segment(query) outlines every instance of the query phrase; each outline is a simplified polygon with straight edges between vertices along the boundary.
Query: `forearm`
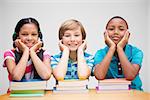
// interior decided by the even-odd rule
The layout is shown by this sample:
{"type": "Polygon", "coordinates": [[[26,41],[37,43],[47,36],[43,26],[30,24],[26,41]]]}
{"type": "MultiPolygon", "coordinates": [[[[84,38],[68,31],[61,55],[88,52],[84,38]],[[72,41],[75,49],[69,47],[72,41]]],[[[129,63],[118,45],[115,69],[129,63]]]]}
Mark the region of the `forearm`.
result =
{"type": "Polygon", "coordinates": [[[12,74],[13,80],[21,80],[25,73],[26,68],[29,56],[29,51],[27,50],[25,51],[24,51],[22,56],[18,63],[14,68],[12,71],[12,74]]]}
{"type": "Polygon", "coordinates": [[[37,72],[41,78],[46,80],[49,79],[51,74],[50,61],[48,58],[47,61],[43,61],[37,56],[36,52],[32,51],[30,51],[30,56],[35,68],[37,72]]]}
{"type": "Polygon", "coordinates": [[[111,47],[108,52],[102,61],[102,62],[96,65],[95,66],[94,74],[97,79],[100,80],[105,79],[105,77],[108,71],[108,69],[110,65],[110,63],[114,54],[115,50],[115,48],[112,49],[111,47]]]}
{"type": "Polygon", "coordinates": [[[55,78],[57,79],[55,80],[64,80],[64,78],[66,74],[68,65],[69,55],[69,50],[64,50],[62,54],[62,56],[58,64],[55,68],[54,70],[53,68],[53,73],[55,78]]]}
{"type": "Polygon", "coordinates": [[[117,50],[118,54],[122,69],[123,69],[123,71],[125,78],[129,80],[133,80],[137,74],[139,70],[139,69],[133,66],[127,58],[125,54],[123,49],[121,48],[117,48],[117,50]]]}
{"type": "Polygon", "coordinates": [[[87,79],[90,75],[91,71],[87,64],[85,59],[84,56],[84,51],[82,50],[78,50],[77,58],[78,68],[77,70],[79,79],[87,79]]]}

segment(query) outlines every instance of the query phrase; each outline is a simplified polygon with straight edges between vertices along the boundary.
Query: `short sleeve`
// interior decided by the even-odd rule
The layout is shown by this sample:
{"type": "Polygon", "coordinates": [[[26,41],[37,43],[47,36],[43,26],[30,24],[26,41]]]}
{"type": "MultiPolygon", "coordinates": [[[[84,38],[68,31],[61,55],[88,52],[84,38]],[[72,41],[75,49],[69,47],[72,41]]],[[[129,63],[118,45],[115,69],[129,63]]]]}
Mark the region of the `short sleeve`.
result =
{"type": "Polygon", "coordinates": [[[86,52],[85,56],[86,62],[89,68],[92,70],[92,69],[94,65],[94,59],[93,55],[87,54],[86,52]]]}
{"type": "Polygon", "coordinates": [[[58,64],[60,60],[60,55],[53,55],[50,57],[51,59],[50,58],[51,62],[51,66],[53,70],[58,64]]]}
{"type": "Polygon", "coordinates": [[[141,66],[140,67],[142,66],[143,54],[144,53],[140,50],[137,50],[136,53],[134,53],[131,63],[133,64],[137,64],[141,66]]]}
{"type": "Polygon", "coordinates": [[[101,63],[104,58],[106,54],[103,50],[98,50],[95,55],[94,58],[94,65],[96,65],[100,63],[100,61],[101,63]]]}
{"type": "Polygon", "coordinates": [[[8,67],[6,65],[6,61],[7,59],[11,59],[15,61],[15,56],[13,51],[12,50],[8,50],[4,52],[4,58],[3,67],[8,67]]]}

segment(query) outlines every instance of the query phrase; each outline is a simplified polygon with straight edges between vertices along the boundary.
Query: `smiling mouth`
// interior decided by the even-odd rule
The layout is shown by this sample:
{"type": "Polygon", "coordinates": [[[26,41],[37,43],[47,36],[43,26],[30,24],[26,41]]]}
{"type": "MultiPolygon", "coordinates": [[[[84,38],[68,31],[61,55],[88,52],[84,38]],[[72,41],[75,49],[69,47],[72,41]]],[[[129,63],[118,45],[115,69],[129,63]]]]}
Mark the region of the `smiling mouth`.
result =
{"type": "Polygon", "coordinates": [[[76,47],[78,45],[76,44],[69,44],[70,47],[76,47]]]}
{"type": "Polygon", "coordinates": [[[114,41],[118,41],[120,39],[118,38],[113,38],[114,41]]]}

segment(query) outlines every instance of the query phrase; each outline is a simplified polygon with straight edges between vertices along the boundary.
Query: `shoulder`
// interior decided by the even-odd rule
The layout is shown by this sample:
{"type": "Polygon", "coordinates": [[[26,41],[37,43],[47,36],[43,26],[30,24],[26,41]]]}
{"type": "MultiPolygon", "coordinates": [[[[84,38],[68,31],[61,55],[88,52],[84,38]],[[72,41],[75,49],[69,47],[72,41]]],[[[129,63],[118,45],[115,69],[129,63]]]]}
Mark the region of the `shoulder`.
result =
{"type": "Polygon", "coordinates": [[[84,55],[85,59],[93,59],[95,57],[91,54],[86,52],[84,52],[84,55]]]}
{"type": "Polygon", "coordinates": [[[6,50],[4,53],[4,58],[3,67],[6,67],[6,61],[7,59],[11,59],[15,61],[15,56],[13,48],[12,50],[6,50]]]}
{"type": "Polygon", "coordinates": [[[86,57],[90,57],[94,55],[91,54],[86,52],[84,52],[84,56],[86,57]]]}
{"type": "Polygon", "coordinates": [[[12,49],[8,49],[10,50],[6,50],[4,53],[4,58],[8,56],[15,57],[15,53],[13,52],[16,50],[12,49]]]}
{"type": "Polygon", "coordinates": [[[62,55],[62,52],[60,52],[60,53],[52,55],[51,56],[51,61],[59,61],[62,55]]]}
{"type": "Polygon", "coordinates": [[[127,49],[132,51],[132,55],[134,55],[138,53],[139,54],[143,55],[143,51],[137,47],[130,44],[128,44],[127,47],[127,49]]]}
{"type": "Polygon", "coordinates": [[[103,48],[96,51],[95,55],[105,55],[108,51],[109,47],[107,46],[103,48]]]}

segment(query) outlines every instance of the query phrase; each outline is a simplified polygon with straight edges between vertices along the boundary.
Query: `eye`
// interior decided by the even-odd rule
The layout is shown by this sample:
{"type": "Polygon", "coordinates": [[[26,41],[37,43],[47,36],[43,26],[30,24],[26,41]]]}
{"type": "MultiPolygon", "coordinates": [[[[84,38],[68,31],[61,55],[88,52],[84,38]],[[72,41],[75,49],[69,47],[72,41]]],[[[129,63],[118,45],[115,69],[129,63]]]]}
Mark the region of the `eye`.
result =
{"type": "Polygon", "coordinates": [[[70,35],[68,34],[64,34],[64,37],[70,37],[70,35]]]}
{"type": "Polygon", "coordinates": [[[32,33],[32,36],[37,36],[39,34],[37,33],[32,33]]]}
{"type": "Polygon", "coordinates": [[[108,28],[108,30],[113,31],[114,29],[115,28],[112,27],[108,28]]]}
{"type": "Polygon", "coordinates": [[[21,35],[26,36],[29,34],[27,33],[21,33],[21,35]]]}
{"type": "Polygon", "coordinates": [[[121,31],[122,31],[126,30],[123,28],[118,29],[121,31]]]}
{"type": "Polygon", "coordinates": [[[76,37],[80,36],[80,34],[75,34],[76,37]]]}

